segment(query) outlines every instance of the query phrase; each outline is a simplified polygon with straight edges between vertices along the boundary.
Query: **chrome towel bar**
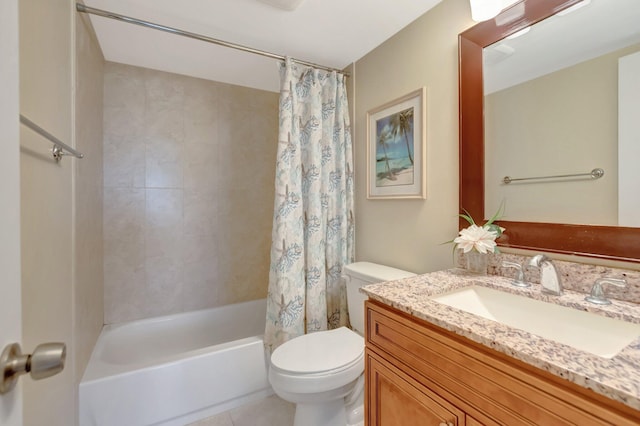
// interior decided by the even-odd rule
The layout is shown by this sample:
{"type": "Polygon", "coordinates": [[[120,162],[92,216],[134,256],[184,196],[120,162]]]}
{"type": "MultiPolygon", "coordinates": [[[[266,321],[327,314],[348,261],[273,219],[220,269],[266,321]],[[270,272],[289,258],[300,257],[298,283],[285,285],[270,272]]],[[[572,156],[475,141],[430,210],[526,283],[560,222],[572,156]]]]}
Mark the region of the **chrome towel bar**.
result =
{"type": "Polygon", "coordinates": [[[24,116],[20,114],[20,122],[35,132],[47,139],[54,144],[54,146],[51,151],[54,159],[58,162],[61,160],[63,155],[71,155],[80,159],[84,158],[84,155],[76,150],[67,145],[51,134],[24,116]]]}
{"type": "Polygon", "coordinates": [[[591,172],[587,173],[571,174],[562,175],[542,176],[536,177],[516,178],[512,178],[509,176],[505,176],[502,181],[504,184],[508,184],[512,182],[519,181],[533,180],[548,179],[569,178],[576,177],[587,177],[593,179],[598,179],[604,176],[604,170],[601,168],[594,168],[591,172]]]}

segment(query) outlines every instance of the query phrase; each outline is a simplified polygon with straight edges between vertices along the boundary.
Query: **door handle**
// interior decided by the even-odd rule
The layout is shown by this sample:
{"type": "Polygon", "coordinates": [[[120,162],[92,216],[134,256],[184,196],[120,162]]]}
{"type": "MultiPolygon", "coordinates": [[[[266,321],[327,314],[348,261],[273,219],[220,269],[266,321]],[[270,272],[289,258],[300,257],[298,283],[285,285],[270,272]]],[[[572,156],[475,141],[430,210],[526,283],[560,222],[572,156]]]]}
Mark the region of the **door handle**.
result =
{"type": "Polygon", "coordinates": [[[32,354],[22,354],[20,345],[16,342],[5,347],[0,357],[0,369],[2,376],[0,383],[0,394],[4,394],[11,391],[14,388],[18,378],[23,374],[30,373],[32,379],[37,380],[43,379],[57,374],[63,370],[66,357],[66,345],[63,343],[45,343],[37,346],[32,354]]]}

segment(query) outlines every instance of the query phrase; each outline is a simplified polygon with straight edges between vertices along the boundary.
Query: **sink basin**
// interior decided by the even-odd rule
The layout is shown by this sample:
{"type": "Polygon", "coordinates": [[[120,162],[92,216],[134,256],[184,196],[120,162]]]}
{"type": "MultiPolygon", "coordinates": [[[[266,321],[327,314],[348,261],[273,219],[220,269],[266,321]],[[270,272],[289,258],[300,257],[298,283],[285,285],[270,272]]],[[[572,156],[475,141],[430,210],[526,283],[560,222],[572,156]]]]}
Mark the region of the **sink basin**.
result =
{"type": "Polygon", "coordinates": [[[640,324],[636,324],[529,298],[480,286],[463,287],[451,292],[431,297],[431,299],[449,306],[549,339],[604,358],[611,358],[640,336],[640,324]]]}

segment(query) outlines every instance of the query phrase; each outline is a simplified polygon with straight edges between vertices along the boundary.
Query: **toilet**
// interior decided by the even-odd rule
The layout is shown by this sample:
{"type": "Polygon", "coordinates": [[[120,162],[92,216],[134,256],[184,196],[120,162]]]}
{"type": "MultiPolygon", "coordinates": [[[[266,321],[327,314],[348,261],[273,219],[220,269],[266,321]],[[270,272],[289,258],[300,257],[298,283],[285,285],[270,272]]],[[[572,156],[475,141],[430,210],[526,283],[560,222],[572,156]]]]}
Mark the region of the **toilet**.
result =
{"type": "Polygon", "coordinates": [[[342,276],[345,281],[350,320],[353,330],[343,327],[332,330],[316,332],[297,337],[276,348],[271,357],[269,371],[269,380],[276,394],[283,399],[296,404],[294,426],[360,426],[364,424],[364,334],[365,330],[364,305],[367,296],[359,292],[360,287],[374,283],[410,277],[416,275],[409,272],[369,262],[356,262],[344,267],[342,276]]]}

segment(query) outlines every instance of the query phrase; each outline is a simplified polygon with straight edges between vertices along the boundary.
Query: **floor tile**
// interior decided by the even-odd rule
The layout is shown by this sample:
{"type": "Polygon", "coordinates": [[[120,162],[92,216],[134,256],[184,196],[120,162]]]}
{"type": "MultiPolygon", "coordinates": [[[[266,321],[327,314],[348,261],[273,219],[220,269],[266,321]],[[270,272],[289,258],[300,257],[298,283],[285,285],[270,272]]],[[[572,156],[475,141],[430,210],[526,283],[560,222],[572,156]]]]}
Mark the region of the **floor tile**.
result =
{"type": "Polygon", "coordinates": [[[292,426],[295,412],[295,405],[281,399],[275,395],[273,395],[261,400],[241,406],[226,412],[193,423],[187,426],[292,426]]]}
{"type": "Polygon", "coordinates": [[[204,419],[191,424],[186,426],[234,426],[230,416],[228,412],[224,412],[215,416],[204,419]]]}
{"type": "Polygon", "coordinates": [[[292,426],[295,412],[295,405],[279,398],[274,395],[257,402],[236,408],[236,409],[229,411],[233,422],[233,426],[292,426]]]}

